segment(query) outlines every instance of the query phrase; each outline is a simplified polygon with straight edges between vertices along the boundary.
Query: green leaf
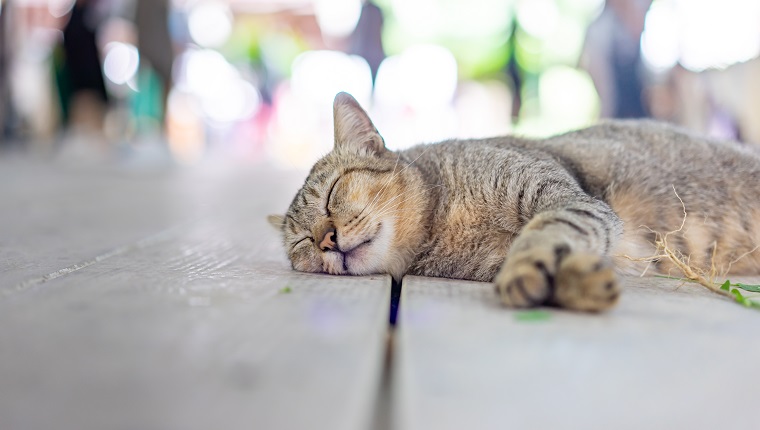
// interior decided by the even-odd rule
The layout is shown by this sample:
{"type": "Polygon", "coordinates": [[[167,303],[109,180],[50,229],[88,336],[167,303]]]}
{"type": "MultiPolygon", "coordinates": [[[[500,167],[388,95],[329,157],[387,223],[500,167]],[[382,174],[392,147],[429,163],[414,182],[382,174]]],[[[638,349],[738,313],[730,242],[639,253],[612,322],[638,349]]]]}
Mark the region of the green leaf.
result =
{"type": "Polygon", "coordinates": [[[745,298],[738,289],[735,288],[729,291],[733,294],[734,294],[736,302],[737,302],[744,305],[748,305],[746,300],[745,298]]]}
{"type": "Polygon", "coordinates": [[[280,293],[283,294],[287,294],[292,293],[292,289],[288,286],[285,287],[279,290],[280,293]]]}
{"type": "MultiPolygon", "coordinates": [[[[751,300],[743,296],[739,289],[750,292],[760,293],[760,285],[753,284],[731,283],[730,280],[726,280],[723,284],[720,285],[720,290],[727,291],[734,295],[735,301],[740,304],[747,307],[760,310],[760,302],[751,300]],[[732,289],[731,287],[737,287],[732,289]]],[[[686,282],[695,282],[685,278],[679,278],[659,275],[655,275],[655,277],[669,279],[680,280],[686,282]]]]}
{"type": "Polygon", "coordinates": [[[760,285],[751,284],[735,283],[731,285],[742,289],[746,291],[758,293],[760,293],[760,285]]]}
{"type": "Polygon", "coordinates": [[[527,311],[522,311],[515,313],[515,319],[520,322],[536,322],[545,321],[550,319],[552,315],[550,312],[543,310],[529,310],[527,311]]]}

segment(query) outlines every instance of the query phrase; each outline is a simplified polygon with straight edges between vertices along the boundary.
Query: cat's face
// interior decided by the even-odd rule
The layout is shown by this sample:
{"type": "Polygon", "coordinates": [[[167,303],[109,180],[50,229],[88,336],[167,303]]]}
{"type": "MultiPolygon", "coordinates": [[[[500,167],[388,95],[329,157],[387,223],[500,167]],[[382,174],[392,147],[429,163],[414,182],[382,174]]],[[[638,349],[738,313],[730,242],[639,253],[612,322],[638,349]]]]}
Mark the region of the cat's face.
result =
{"type": "Polygon", "coordinates": [[[270,217],[270,221],[277,225],[283,233],[285,247],[293,268],[300,271],[358,275],[380,273],[388,273],[399,279],[411,263],[415,252],[424,236],[423,214],[426,203],[424,193],[415,192],[422,187],[421,179],[397,154],[387,150],[382,139],[363,110],[349,94],[341,93],[335,98],[335,148],[315,164],[301,189],[297,193],[284,217],[270,217]]]}

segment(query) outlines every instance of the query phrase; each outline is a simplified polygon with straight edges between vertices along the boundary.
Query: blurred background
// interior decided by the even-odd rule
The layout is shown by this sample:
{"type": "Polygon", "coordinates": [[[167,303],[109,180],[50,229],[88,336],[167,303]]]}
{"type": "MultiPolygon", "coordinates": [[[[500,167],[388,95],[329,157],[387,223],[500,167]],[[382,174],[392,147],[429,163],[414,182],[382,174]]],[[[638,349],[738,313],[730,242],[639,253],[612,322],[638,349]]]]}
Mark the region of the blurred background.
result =
{"type": "Polygon", "coordinates": [[[654,117],[719,137],[760,143],[760,23],[760,0],[135,0],[0,0],[0,156],[21,152],[53,157],[188,164],[212,158],[299,168],[308,166],[332,147],[332,99],[337,91],[349,91],[367,108],[391,150],[452,137],[480,137],[509,133],[543,136],[584,126],[606,117],[632,118],[654,117]]]}

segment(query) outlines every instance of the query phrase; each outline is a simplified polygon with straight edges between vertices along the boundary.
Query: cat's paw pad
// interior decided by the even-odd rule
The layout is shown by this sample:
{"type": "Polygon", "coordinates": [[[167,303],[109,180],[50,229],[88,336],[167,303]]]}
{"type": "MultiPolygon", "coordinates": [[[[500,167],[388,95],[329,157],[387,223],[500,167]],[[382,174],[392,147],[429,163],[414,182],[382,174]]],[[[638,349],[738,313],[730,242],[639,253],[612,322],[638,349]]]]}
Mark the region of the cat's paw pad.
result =
{"type": "Polygon", "coordinates": [[[559,262],[568,251],[564,248],[553,249],[549,248],[536,248],[511,256],[494,279],[494,284],[503,304],[510,307],[521,308],[540,306],[551,299],[554,287],[555,272],[559,262]]]}
{"type": "Polygon", "coordinates": [[[562,307],[577,310],[595,312],[607,310],[616,304],[620,295],[620,291],[612,265],[595,255],[574,253],[568,256],[560,263],[557,278],[557,287],[551,300],[552,303],[562,307]]]}

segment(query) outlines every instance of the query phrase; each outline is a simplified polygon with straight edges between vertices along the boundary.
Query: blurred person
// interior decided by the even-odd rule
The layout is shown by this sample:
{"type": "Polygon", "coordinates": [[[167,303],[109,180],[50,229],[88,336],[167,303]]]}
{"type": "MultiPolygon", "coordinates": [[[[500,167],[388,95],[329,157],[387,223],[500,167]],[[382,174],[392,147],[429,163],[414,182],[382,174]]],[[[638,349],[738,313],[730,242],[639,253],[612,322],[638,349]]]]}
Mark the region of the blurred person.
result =
{"type": "MultiPolygon", "coordinates": [[[[137,46],[140,56],[140,72],[143,76],[153,74],[158,78],[159,90],[161,100],[160,105],[159,122],[163,124],[162,118],[166,111],[166,105],[172,84],[172,67],[174,59],[174,53],[169,28],[169,4],[167,0],[136,0],[135,23],[137,30],[137,46]]],[[[142,80],[150,80],[150,78],[144,78],[142,80]]]]}
{"type": "Polygon", "coordinates": [[[108,97],[103,76],[102,63],[97,44],[97,33],[100,22],[94,8],[95,0],[77,0],[70,13],[70,17],[63,31],[63,57],[62,61],[63,79],[58,79],[66,88],[62,102],[64,112],[69,112],[64,117],[66,125],[80,128],[84,131],[98,133],[102,132],[102,126],[105,108],[108,102],[108,97]]]}
{"type": "Polygon", "coordinates": [[[6,0],[0,7],[0,146],[6,146],[10,144],[13,130],[14,117],[13,106],[11,102],[11,96],[10,73],[12,52],[11,39],[11,26],[12,4],[10,0],[6,0]]]}
{"type": "Polygon", "coordinates": [[[373,83],[374,83],[380,64],[386,57],[382,41],[382,33],[384,22],[384,18],[382,10],[371,0],[366,0],[362,6],[360,16],[356,26],[350,37],[350,45],[349,54],[359,55],[367,61],[371,70],[373,83]]]}
{"type": "Polygon", "coordinates": [[[512,93],[512,100],[511,115],[513,123],[519,121],[521,106],[522,108],[522,90],[524,73],[518,62],[516,52],[518,47],[516,33],[517,35],[518,22],[515,14],[513,12],[512,27],[508,41],[508,45],[509,55],[505,71],[508,80],[511,85],[512,93]]]}
{"type": "Polygon", "coordinates": [[[10,100],[8,80],[8,65],[10,56],[8,38],[8,1],[4,4],[0,3],[0,134],[1,142],[5,142],[6,132],[6,119],[8,116],[8,101],[10,100]]]}
{"type": "Polygon", "coordinates": [[[645,79],[640,47],[640,39],[644,28],[645,16],[653,0],[607,0],[602,13],[588,28],[581,58],[581,66],[588,71],[595,85],[601,101],[601,116],[610,118],[639,118],[648,117],[649,113],[644,100],[645,79]]]}

